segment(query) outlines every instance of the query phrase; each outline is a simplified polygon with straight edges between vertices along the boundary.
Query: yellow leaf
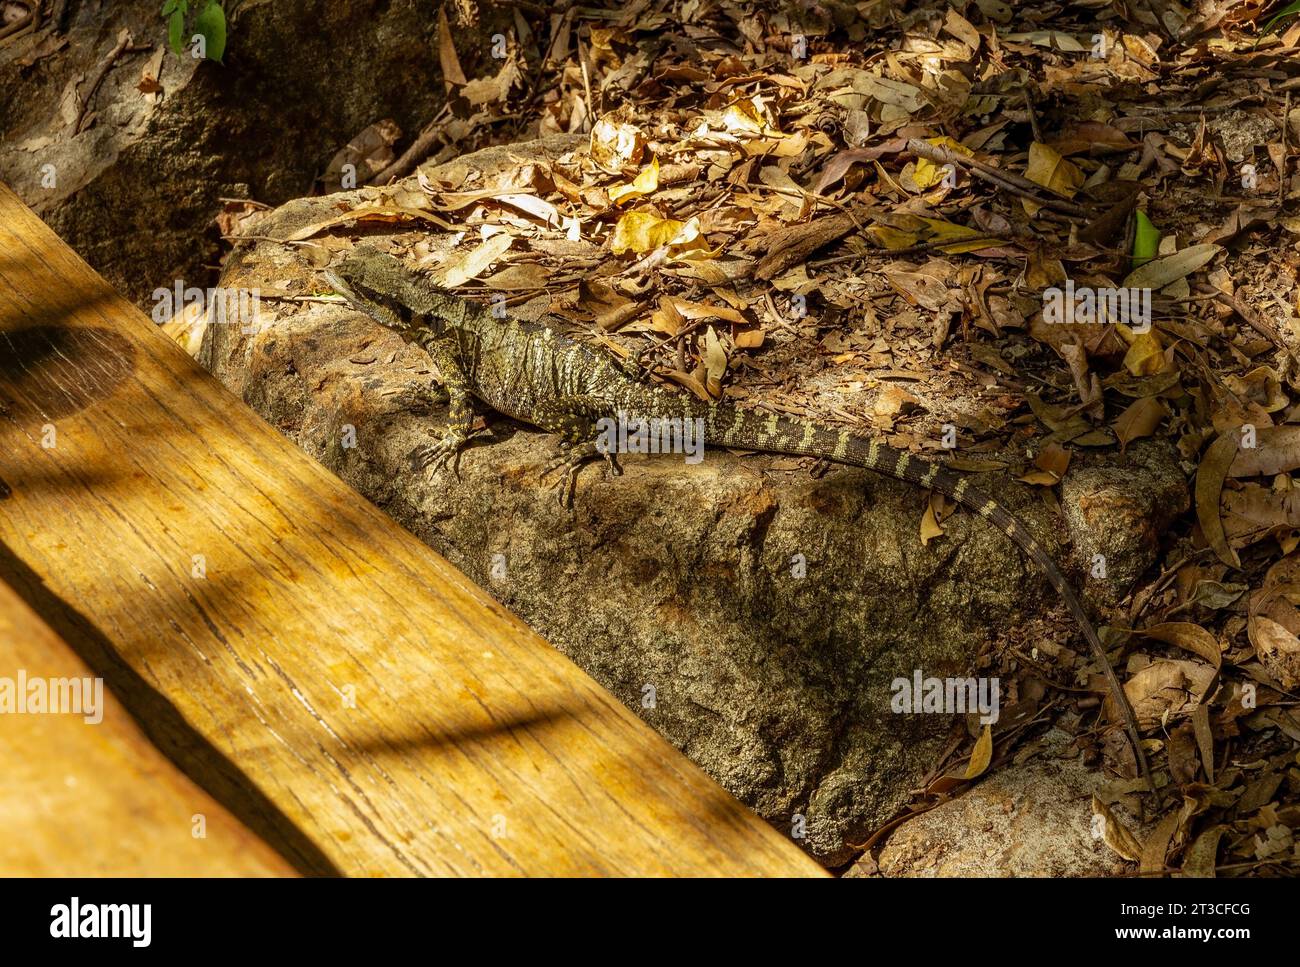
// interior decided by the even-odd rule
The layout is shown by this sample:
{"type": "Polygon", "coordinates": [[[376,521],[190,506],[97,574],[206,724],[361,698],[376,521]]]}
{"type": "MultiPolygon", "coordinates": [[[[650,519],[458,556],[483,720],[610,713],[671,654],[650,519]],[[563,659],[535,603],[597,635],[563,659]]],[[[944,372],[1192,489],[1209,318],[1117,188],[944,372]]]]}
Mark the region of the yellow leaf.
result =
{"type": "Polygon", "coordinates": [[[866,231],[881,242],[888,250],[895,251],[924,243],[953,241],[952,245],[942,245],[941,250],[949,254],[956,254],[994,247],[1001,244],[995,240],[963,241],[972,237],[979,238],[982,234],[976,230],[935,218],[900,213],[888,215],[888,222],[881,221],[870,226],[866,231]]]}
{"type": "Polygon", "coordinates": [[[629,184],[617,186],[609,190],[609,197],[612,202],[621,204],[626,201],[647,196],[657,190],[659,183],[659,166],[656,158],[652,158],[650,164],[644,167],[634,180],[629,184]]]}
{"type": "Polygon", "coordinates": [[[645,254],[670,243],[681,234],[687,224],[676,220],[663,218],[653,211],[630,211],[621,216],[615,227],[610,250],[616,255],[628,253],[645,254]]]}
{"type": "Polygon", "coordinates": [[[715,258],[720,254],[721,248],[709,250],[697,217],[691,217],[668,243],[667,259],[671,261],[675,260],[710,259],[715,258]]]}
{"type": "Polygon", "coordinates": [[[988,767],[991,761],[993,749],[993,743],[990,725],[985,725],[983,732],[977,741],[964,775],[967,780],[980,776],[988,767]]]}
{"type": "MultiPolygon", "coordinates": [[[[912,180],[919,189],[924,190],[932,187],[942,181],[946,173],[948,166],[938,164],[925,158],[918,158],[913,171],[912,180]]],[[[951,138],[945,136],[935,138],[928,139],[928,143],[935,146],[946,148],[966,156],[973,156],[973,151],[951,138]]]]}
{"type": "Polygon", "coordinates": [[[722,120],[726,131],[734,136],[755,137],[777,133],[768,122],[760,101],[756,98],[745,98],[728,106],[723,113],[722,120]]]}
{"type": "Polygon", "coordinates": [[[1086,179],[1082,171],[1072,163],[1065,159],[1049,146],[1036,142],[1030,144],[1028,165],[1024,177],[1038,184],[1065,198],[1071,198],[1083,184],[1086,179]]]}
{"type": "Polygon", "coordinates": [[[928,545],[929,540],[942,536],[944,532],[936,516],[933,501],[929,501],[920,523],[920,539],[923,545],[928,545]]]}
{"type": "Polygon", "coordinates": [[[1127,350],[1124,360],[1124,365],[1133,376],[1138,377],[1154,375],[1165,370],[1167,363],[1162,345],[1154,329],[1137,336],[1127,350]]]}

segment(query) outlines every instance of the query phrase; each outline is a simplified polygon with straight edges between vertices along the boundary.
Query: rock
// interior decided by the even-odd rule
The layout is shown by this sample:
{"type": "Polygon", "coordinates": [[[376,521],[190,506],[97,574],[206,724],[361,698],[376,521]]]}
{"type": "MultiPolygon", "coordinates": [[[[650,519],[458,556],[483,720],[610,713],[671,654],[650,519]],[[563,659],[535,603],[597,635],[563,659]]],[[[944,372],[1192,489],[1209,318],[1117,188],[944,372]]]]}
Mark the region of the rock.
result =
{"type": "MultiPolygon", "coordinates": [[[[861,470],[840,467],[818,480],[792,460],[714,450],[693,467],[674,457],[625,457],[623,477],[608,480],[598,465],[582,472],[572,513],[561,508],[540,473],[557,451],[556,440],[498,415],[487,417],[488,432],[460,458],[460,475],[411,473],[408,456],[440,435],[446,405],[427,399],[432,367],[426,354],[339,305],[281,302],[262,308],[273,318],[258,332],[220,324],[208,329],[199,360],[261,415],[491,592],[738,796],[829,866],[853,859],[852,843],[893,814],[933,764],[953,722],[949,715],[894,714],[890,706],[895,678],[961,676],[1014,625],[1058,604],[1045,580],[1001,534],[970,513],[946,521],[944,536],[922,546],[917,533],[926,498],[912,486],[861,470]]],[[[282,292],[321,291],[320,276],[296,251],[261,242],[240,246],[222,284],[282,292]]],[[[1018,511],[1046,549],[1061,557],[1067,532],[1033,490],[1000,475],[976,480],[1018,511]]],[[[371,196],[356,192],[292,203],[267,216],[257,233],[279,238],[371,196]]],[[[469,156],[458,163],[490,175],[525,158],[552,159],[575,144],[569,139],[516,145],[469,156]]],[[[519,314],[534,317],[543,306],[528,304],[519,314]]],[[[420,235],[421,245],[441,245],[436,236],[420,235]]]]}
{"type": "Polygon", "coordinates": [[[1162,539],[1178,516],[1188,510],[1190,497],[1186,479],[1178,464],[1176,449],[1166,440],[1144,439],[1131,443],[1124,454],[1108,455],[1067,475],[1061,486],[1061,506],[1073,541],[1074,557],[1080,572],[1088,577],[1083,592],[1096,603],[1109,608],[1122,600],[1155,557],[1162,539]]]}
{"type": "MultiPolygon", "coordinates": [[[[124,27],[136,43],[165,47],[167,31],[158,0],[123,0],[111,4],[74,0],[69,4],[67,45],[25,67],[24,61],[59,41],[49,26],[0,50],[0,177],[118,290],[144,305],[156,287],[169,288],[180,278],[188,286],[207,287],[222,250],[214,223],[223,197],[250,198],[275,204],[309,193],[334,154],[370,124],[393,118],[409,142],[444,102],[436,39],[437,23],[425,4],[407,0],[378,4],[361,0],[306,0],[294,3],[246,2],[234,9],[224,64],[166,53],[161,62],[161,94],[151,99],[136,88],[152,52],[124,52],[105,77],[86,108],[95,123],[74,135],[77,107],[61,111],[61,100],[78,77],[82,94],[124,27]]],[[[482,28],[457,28],[466,72],[490,71],[489,44],[476,41],[492,22],[512,23],[510,10],[486,11],[482,28]]]]}
{"type": "MultiPolygon", "coordinates": [[[[1119,875],[1126,863],[1093,833],[1091,797],[1102,788],[1103,777],[1069,751],[1070,737],[1057,729],[1045,736],[1045,754],[994,773],[960,796],[902,824],[888,839],[876,863],[866,856],[845,875],[850,876],[878,875],[893,877],[1085,877],[1119,875]]],[[[1115,806],[1116,815],[1131,829],[1137,829],[1130,814],[1115,806]]]]}

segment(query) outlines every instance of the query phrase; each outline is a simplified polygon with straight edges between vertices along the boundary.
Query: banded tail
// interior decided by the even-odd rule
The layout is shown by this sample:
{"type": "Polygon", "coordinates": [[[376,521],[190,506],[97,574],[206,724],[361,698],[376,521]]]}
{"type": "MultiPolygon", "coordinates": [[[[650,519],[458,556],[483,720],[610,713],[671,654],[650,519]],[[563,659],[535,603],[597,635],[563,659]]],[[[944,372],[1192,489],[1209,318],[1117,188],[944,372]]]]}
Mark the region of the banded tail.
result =
{"type": "Polygon", "coordinates": [[[1142,746],[1135,714],[1082,603],[1051,557],[1015,516],[1004,505],[976,489],[965,476],[872,439],[798,419],[737,409],[727,404],[705,404],[701,415],[705,420],[706,444],[777,453],[821,457],[846,465],[861,467],[928,489],[936,490],[982,517],[1001,530],[1043,571],[1082,631],[1103,670],[1114,701],[1121,710],[1140,772],[1154,795],[1159,798],[1142,746]]]}

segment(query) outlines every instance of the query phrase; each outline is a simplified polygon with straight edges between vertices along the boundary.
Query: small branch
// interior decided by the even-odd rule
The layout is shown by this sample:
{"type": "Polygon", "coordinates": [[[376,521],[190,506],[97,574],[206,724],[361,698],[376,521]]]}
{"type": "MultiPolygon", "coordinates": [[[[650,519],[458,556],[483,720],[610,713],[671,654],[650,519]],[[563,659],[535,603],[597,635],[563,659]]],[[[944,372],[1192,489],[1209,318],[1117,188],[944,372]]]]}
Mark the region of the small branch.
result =
{"type": "Polygon", "coordinates": [[[72,129],[73,137],[81,132],[89,111],[91,102],[98,88],[119,57],[126,52],[134,52],[151,49],[152,44],[132,45],[130,31],[124,28],[119,34],[117,44],[100,64],[90,82],[75,124],[72,129]]]}
{"type": "Polygon", "coordinates": [[[385,185],[410,173],[421,160],[427,156],[441,134],[441,123],[449,109],[444,105],[443,109],[424,127],[416,138],[398,159],[370,179],[367,184],[373,186],[385,185]]]}
{"type": "Polygon", "coordinates": [[[892,257],[925,253],[950,247],[976,243],[989,243],[974,251],[1006,245],[1014,244],[1014,240],[1006,239],[992,235],[975,235],[948,239],[937,239],[899,249],[877,248],[862,252],[832,257],[814,262],[808,263],[808,268],[815,270],[832,265],[853,261],[873,255],[892,257]]]}
{"type": "Polygon", "coordinates": [[[907,143],[907,151],[915,156],[927,159],[938,164],[953,164],[966,168],[974,175],[993,184],[1002,189],[1046,208],[1081,217],[1088,217],[1090,213],[1086,208],[1068,200],[1041,194],[1043,187],[1019,175],[999,169],[975,158],[966,156],[946,147],[932,145],[920,139],[910,139],[907,143]]]}

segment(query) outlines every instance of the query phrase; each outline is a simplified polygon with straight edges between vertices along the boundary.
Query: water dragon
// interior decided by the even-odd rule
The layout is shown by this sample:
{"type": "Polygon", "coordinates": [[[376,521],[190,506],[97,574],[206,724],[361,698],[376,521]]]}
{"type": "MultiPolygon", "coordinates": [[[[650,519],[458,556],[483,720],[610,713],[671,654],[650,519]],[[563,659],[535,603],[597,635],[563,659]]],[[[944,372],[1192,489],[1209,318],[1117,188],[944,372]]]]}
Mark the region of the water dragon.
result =
{"type": "Polygon", "coordinates": [[[501,413],[560,436],[562,452],[544,471],[562,469],[561,494],[571,496],[577,471],[588,461],[604,456],[614,473],[620,472],[613,456],[598,445],[597,422],[629,413],[637,418],[702,421],[705,445],[817,458],[863,468],[942,493],[999,529],[1045,574],[1082,631],[1103,670],[1116,707],[1120,709],[1142,777],[1159,798],[1141,743],[1137,719],[1080,599],[1046,550],[1005,506],[975,488],[966,477],[871,438],[809,420],[743,409],[724,401],[706,401],[660,388],[639,378],[634,366],[540,323],[499,317],[486,307],[446,292],[397,258],[368,247],[359,247],[324,273],[331,286],[353,308],[424,349],[435,363],[449,399],[449,420],[442,439],[413,456],[418,469],[453,466],[474,428],[473,398],[501,413]]]}

